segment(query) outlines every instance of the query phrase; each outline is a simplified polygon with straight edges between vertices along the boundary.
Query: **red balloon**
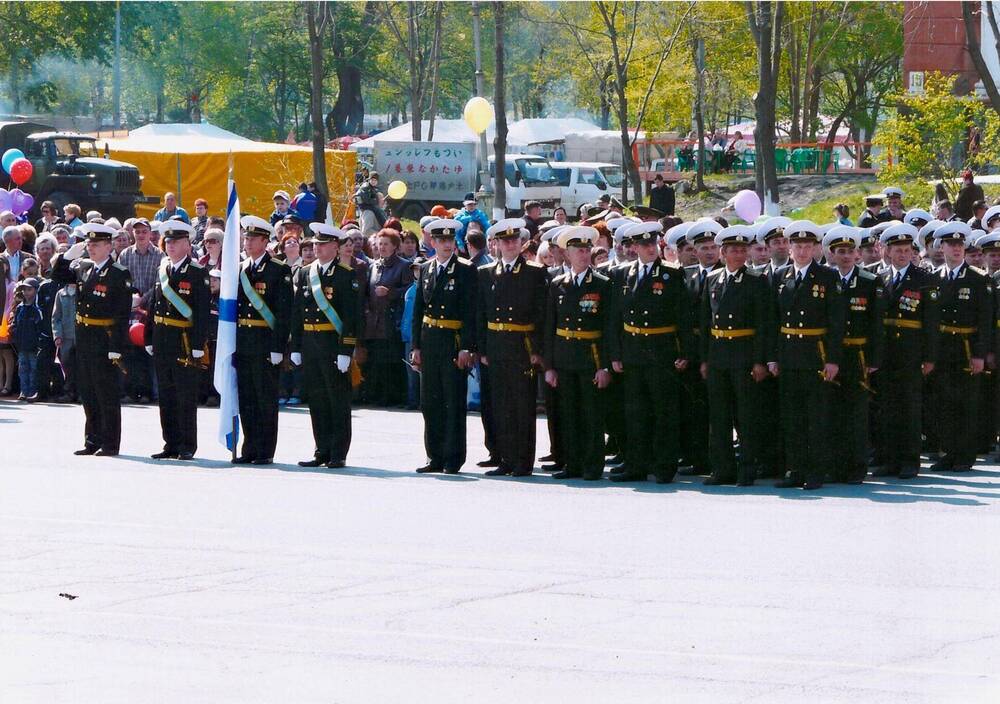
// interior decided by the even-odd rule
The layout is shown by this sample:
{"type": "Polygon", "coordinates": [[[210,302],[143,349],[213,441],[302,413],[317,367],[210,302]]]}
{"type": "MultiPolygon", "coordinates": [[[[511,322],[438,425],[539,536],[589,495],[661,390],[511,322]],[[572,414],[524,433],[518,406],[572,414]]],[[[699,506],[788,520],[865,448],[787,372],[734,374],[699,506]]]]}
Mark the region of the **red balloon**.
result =
{"type": "Polygon", "coordinates": [[[129,337],[131,341],[135,346],[142,347],[145,345],[145,323],[137,322],[131,325],[129,329],[129,337]]]}
{"type": "Polygon", "coordinates": [[[28,159],[22,157],[14,161],[10,169],[10,175],[15,184],[20,186],[27,182],[31,177],[33,172],[33,167],[31,163],[28,159]]]}

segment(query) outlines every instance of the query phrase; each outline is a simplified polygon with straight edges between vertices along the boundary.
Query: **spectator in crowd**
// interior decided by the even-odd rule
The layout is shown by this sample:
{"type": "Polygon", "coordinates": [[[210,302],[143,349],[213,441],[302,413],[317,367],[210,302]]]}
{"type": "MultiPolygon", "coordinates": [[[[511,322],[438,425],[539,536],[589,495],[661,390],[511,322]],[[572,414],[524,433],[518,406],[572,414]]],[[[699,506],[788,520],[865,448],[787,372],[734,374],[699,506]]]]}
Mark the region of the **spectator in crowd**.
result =
{"type": "Polygon", "coordinates": [[[34,246],[38,235],[37,232],[33,226],[29,224],[20,224],[19,226],[22,236],[22,250],[27,253],[30,254],[34,252],[34,246]]]}
{"type": "Polygon", "coordinates": [[[63,395],[56,400],[60,402],[76,402],[76,370],[75,351],[76,329],[76,305],[77,285],[75,278],[60,289],[56,294],[52,317],[52,330],[53,340],[64,376],[63,395]]]}
{"type": "Polygon", "coordinates": [[[395,230],[383,229],[377,234],[379,259],[372,263],[369,274],[367,304],[363,337],[367,355],[366,389],[368,401],[380,406],[395,406],[403,404],[405,386],[402,343],[399,333],[399,329],[403,306],[403,295],[413,279],[409,264],[398,256],[400,241],[399,235],[395,230]]]}
{"type": "Polygon", "coordinates": [[[102,213],[96,210],[91,210],[86,213],[85,219],[87,223],[104,223],[104,219],[102,213]]]}
{"type": "Polygon", "coordinates": [[[568,221],[567,212],[565,208],[561,206],[559,206],[554,209],[553,214],[553,219],[557,221],[561,225],[565,225],[568,221]]]}
{"type": "Polygon", "coordinates": [[[551,268],[555,265],[553,256],[550,250],[550,243],[547,241],[543,241],[538,246],[536,257],[536,261],[547,268],[551,268]]]}
{"type": "Polygon", "coordinates": [[[47,232],[51,230],[52,226],[61,222],[58,209],[52,201],[47,200],[42,203],[40,210],[41,217],[35,222],[35,228],[39,233],[43,232],[47,232]]]}
{"type": "Polygon", "coordinates": [[[39,265],[38,260],[34,257],[29,256],[24,259],[20,276],[21,281],[31,278],[38,278],[39,274],[39,265]]]}
{"type": "Polygon", "coordinates": [[[35,243],[35,255],[39,264],[39,275],[46,278],[51,278],[52,259],[55,254],[58,247],[58,243],[55,237],[48,231],[39,236],[35,243]]]}
{"type": "MultiPolygon", "coordinates": [[[[210,297],[209,318],[206,340],[208,347],[209,363],[202,371],[201,380],[200,403],[210,407],[218,407],[220,400],[220,396],[214,386],[214,367],[216,356],[219,316],[219,302],[221,283],[221,269],[212,266],[209,270],[210,297]]],[[[211,231],[220,231],[211,228],[205,232],[206,239],[211,231]]]]}
{"type": "Polygon", "coordinates": [[[842,225],[853,226],[853,222],[849,219],[850,213],[849,205],[843,203],[839,203],[834,206],[833,211],[834,216],[837,222],[842,225]]]}
{"type": "MultiPolygon", "coordinates": [[[[400,325],[400,333],[404,346],[405,360],[409,360],[412,352],[412,324],[413,310],[417,293],[420,266],[424,263],[423,259],[417,258],[410,263],[410,270],[413,281],[404,294],[404,305],[402,319],[400,325]]],[[[419,373],[407,363],[406,367],[407,385],[407,401],[406,406],[407,410],[419,410],[419,373]]]]}
{"type": "MultiPolygon", "coordinates": [[[[153,244],[153,233],[148,222],[143,218],[137,218],[133,225],[133,232],[135,243],[124,250],[118,259],[118,264],[128,269],[131,275],[133,287],[141,297],[145,297],[152,291],[158,278],[158,270],[165,253],[153,244]]],[[[155,393],[153,378],[153,368],[148,354],[140,347],[129,346],[124,354],[126,368],[128,373],[125,381],[128,387],[128,394],[137,399],[142,403],[147,403],[154,399],[155,393]]]]}
{"type": "Polygon", "coordinates": [[[0,255],[0,310],[5,318],[11,310],[14,286],[20,278],[21,270],[24,261],[27,257],[26,253],[22,251],[23,237],[20,228],[16,226],[8,226],[3,229],[3,237],[4,250],[0,255]]]}
{"type": "Polygon", "coordinates": [[[673,215],[675,210],[675,192],[672,186],[666,183],[660,173],[655,175],[650,191],[649,200],[649,207],[654,209],[665,215],[673,215]]]}
{"type": "Polygon", "coordinates": [[[591,264],[593,267],[597,267],[608,262],[609,258],[609,251],[606,247],[598,246],[591,249],[591,264]]]}
{"type": "Polygon", "coordinates": [[[291,200],[287,191],[279,189],[273,194],[272,198],[274,205],[274,210],[270,216],[269,220],[271,225],[275,225],[291,213],[290,204],[291,200]]]}
{"type": "Polygon", "coordinates": [[[203,244],[205,253],[198,261],[205,268],[209,270],[222,268],[221,255],[224,236],[224,231],[216,227],[211,227],[204,232],[203,244]]]}
{"type": "Polygon", "coordinates": [[[985,196],[982,187],[974,182],[974,176],[971,170],[966,169],[962,173],[962,186],[955,201],[954,214],[963,221],[967,221],[974,216],[973,211],[973,206],[976,201],[985,201],[985,196]]]}
{"type": "Polygon", "coordinates": [[[50,233],[56,240],[57,244],[57,251],[63,251],[59,248],[63,246],[69,246],[69,242],[72,235],[72,230],[64,223],[59,223],[51,228],[50,233]]]}
{"type": "Polygon", "coordinates": [[[300,244],[300,253],[302,262],[300,266],[304,267],[309,266],[316,258],[314,247],[311,240],[307,239],[300,244]]]}
{"type": "Polygon", "coordinates": [[[56,296],[63,283],[52,278],[40,279],[36,299],[43,317],[39,348],[37,357],[36,382],[36,392],[39,400],[57,397],[62,393],[63,383],[62,375],[56,365],[56,350],[52,333],[52,318],[56,296]]]}
{"type": "Polygon", "coordinates": [[[488,255],[487,246],[486,237],[482,231],[474,229],[466,235],[466,241],[468,256],[474,267],[479,267],[490,263],[494,260],[488,255]]]}
{"type": "Polygon", "coordinates": [[[187,224],[190,224],[190,218],[187,212],[179,205],[175,194],[171,192],[167,192],[164,196],[164,206],[156,212],[154,219],[160,222],[164,222],[174,217],[177,217],[187,224]]]}
{"type": "Polygon", "coordinates": [[[936,207],[935,218],[944,222],[948,222],[956,218],[951,202],[947,200],[943,200],[938,202],[936,207]]]}
{"type": "Polygon", "coordinates": [[[460,251],[468,251],[465,242],[468,227],[471,222],[478,222],[482,233],[490,226],[489,220],[485,213],[479,209],[477,203],[474,193],[469,192],[465,195],[463,201],[463,205],[454,218],[463,225],[456,233],[456,242],[460,251]]]}
{"type": "Polygon", "coordinates": [[[524,204],[524,214],[523,218],[526,224],[526,229],[528,230],[530,239],[536,239],[538,235],[539,227],[544,221],[541,204],[536,201],[529,201],[524,204]]]}
{"type": "Polygon", "coordinates": [[[23,298],[12,311],[9,324],[11,341],[17,351],[18,359],[18,372],[21,392],[18,400],[37,401],[37,362],[43,328],[44,317],[36,299],[39,283],[36,278],[30,277],[18,284],[17,288],[23,298]]]}
{"type": "Polygon", "coordinates": [[[292,231],[283,234],[279,243],[279,259],[282,259],[290,267],[293,280],[298,272],[302,265],[300,251],[300,233],[292,231]]]}
{"type": "MultiPolygon", "coordinates": [[[[539,242],[532,240],[527,240],[521,248],[521,256],[527,261],[536,262],[537,260],[539,248],[539,242]]],[[[491,261],[496,261],[498,255],[491,254],[491,261]]]]}
{"type": "Polygon", "coordinates": [[[741,131],[737,130],[733,138],[726,148],[725,156],[726,168],[731,171],[741,163],[744,154],[749,148],[747,143],[741,131]]]}
{"type": "MultiPolygon", "coordinates": [[[[365,239],[363,233],[356,227],[344,230],[351,240],[349,247],[349,251],[354,258],[370,264],[371,259],[364,249],[364,243],[365,239]]],[[[344,252],[344,246],[342,243],[340,251],[344,252]]]]}
{"type": "Polygon", "coordinates": [[[401,237],[400,256],[406,259],[412,261],[419,253],[420,238],[412,230],[404,230],[401,237]]]}
{"type": "Polygon", "coordinates": [[[318,204],[318,200],[316,195],[305,182],[298,185],[298,192],[292,201],[291,206],[294,211],[307,223],[316,222],[322,222],[322,218],[317,218],[318,204]]]}
{"type": "Polygon", "coordinates": [[[123,229],[120,229],[113,240],[113,247],[111,256],[117,262],[121,255],[132,243],[131,239],[127,230],[123,229]]]}
{"type": "Polygon", "coordinates": [[[197,246],[202,242],[205,232],[209,226],[208,205],[207,201],[202,198],[197,198],[194,203],[195,211],[195,215],[190,224],[194,227],[195,233],[192,243],[193,246],[197,246]]]}
{"type": "Polygon", "coordinates": [[[384,211],[385,197],[378,188],[379,178],[377,173],[371,173],[368,178],[356,191],[353,197],[354,202],[357,207],[360,221],[360,230],[366,235],[376,232],[383,227],[386,221],[386,215],[384,211]]]}
{"type": "Polygon", "coordinates": [[[12,211],[7,210],[0,213],[0,228],[5,228],[17,225],[19,224],[17,218],[12,211]]]}
{"type": "Polygon", "coordinates": [[[986,230],[985,224],[982,220],[988,208],[985,200],[976,200],[972,207],[973,217],[968,220],[968,223],[973,230],[978,229],[986,230]]]}

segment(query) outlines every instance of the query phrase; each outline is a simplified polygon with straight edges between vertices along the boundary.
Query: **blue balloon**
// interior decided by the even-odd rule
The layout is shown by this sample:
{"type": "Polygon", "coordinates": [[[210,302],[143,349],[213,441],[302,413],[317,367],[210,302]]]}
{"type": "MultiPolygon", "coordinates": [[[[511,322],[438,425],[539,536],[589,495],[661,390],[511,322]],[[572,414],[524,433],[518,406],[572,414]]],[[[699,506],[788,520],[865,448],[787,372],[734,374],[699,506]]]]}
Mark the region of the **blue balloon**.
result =
{"type": "Polygon", "coordinates": [[[5,151],[0,159],[0,164],[5,172],[10,173],[10,169],[12,165],[17,159],[24,158],[24,155],[22,151],[16,148],[12,148],[5,151]]]}

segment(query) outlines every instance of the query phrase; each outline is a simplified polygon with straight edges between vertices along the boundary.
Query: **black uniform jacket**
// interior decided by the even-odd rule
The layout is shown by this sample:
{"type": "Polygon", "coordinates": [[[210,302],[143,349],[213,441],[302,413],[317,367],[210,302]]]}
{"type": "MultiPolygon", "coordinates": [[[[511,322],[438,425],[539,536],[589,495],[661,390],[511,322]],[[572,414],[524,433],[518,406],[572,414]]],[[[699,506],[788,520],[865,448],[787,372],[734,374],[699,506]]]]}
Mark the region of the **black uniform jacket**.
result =
{"type": "Polygon", "coordinates": [[[191,309],[192,317],[190,321],[179,312],[164,294],[158,277],[152,292],[150,308],[152,319],[147,321],[145,328],[145,345],[153,345],[155,354],[165,354],[188,357],[192,350],[202,350],[206,343],[211,325],[210,314],[210,289],[207,270],[189,257],[175,267],[168,263],[168,280],[170,286],[191,309]],[[183,338],[185,333],[187,337],[187,350],[183,338]]]}
{"type": "Polygon", "coordinates": [[[716,369],[747,369],[756,364],[766,364],[774,329],[770,290],[766,277],[761,273],[743,266],[730,277],[726,268],[717,269],[709,275],[700,310],[700,326],[703,331],[700,337],[701,359],[716,369]]]}
{"type": "Polygon", "coordinates": [[[608,339],[607,348],[611,359],[627,365],[669,364],[676,359],[691,359],[693,352],[694,313],[683,269],[658,259],[651,263],[650,273],[637,284],[638,276],[645,266],[638,260],[622,267],[612,281],[615,297],[613,333],[608,339]]]}
{"type": "Polygon", "coordinates": [[[510,272],[506,271],[502,261],[481,266],[477,271],[479,297],[477,307],[479,350],[491,360],[520,361],[527,363],[531,354],[541,354],[545,313],[547,273],[543,266],[525,260],[519,256],[515,261],[510,272]]]}
{"type": "Polygon", "coordinates": [[[263,324],[263,317],[259,314],[243,291],[242,282],[238,287],[237,353],[243,355],[269,354],[273,352],[284,353],[289,337],[293,293],[290,268],[283,262],[264,253],[259,267],[253,267],[253,260],[248,259],[241,263],[241,270],[246,272],[252,287],[263,299],[275,317],[275,326],[273,331],[263,324]],[[261,321],[256,324],[247,325],[245,321],[261,321]]]}
{"type": "Polygon", "coordinates": [[[309,265],[300,269],[295,280],[295,297],[292,314],[290,351],[301,352],[303,334],[309,335],[313,341],[321,345],[320,349],[331,355],[352,355],[357,341],[361,319],[360,283],[354,269],[339,263],[331,262],[324,268],[317,259],[309,265]],[[342,324],[342,335],[335,329],[328,329],[333,325],[317,304],[310,280],[311,273],[314,268],[318,270],[323,295],[336,312],[342,324]]]}
{"type": "Polygon", "coordinates": [[[950,280],[947,266],[941,268],[938,273],[940,280],[939,289],[940,323],[941,329],[939,362],[943,363],[968,362],[966,351],[966,340],[968,344],[968,357],[983,358],[992,350],[993,293],[992,282],[983,271],[964,263],[959,268],[955,280],[950,280]]]}
{"type": "Polygon", "coordinates": [[[111,260],[106,261],[98,272],[94,272],[95,263],[84,258],[71,270],[71,260],[64,259],[62,255],[58,255],[53,266],[63,280],[72,280],[74,275],[79,282],[77,298],[77,322],[89,320],[112,321],[110,325],[102,326],[78,325],[77,339],[79,344],[90,344],[97,339],[107,346],[107,351],[121,354],[128,344],[128,331],[133,289],[129,270],[111,260]],[[87,334],[91,331],[99,331],[103,334],[94,336],[94,340],[87,340],[87,334]],[[88,333],[82,332],[85,327],[88,333]]]}
{"type": "Polygon", "coordinates": [[[777,304],[777,332],[774,338],[776,347],[771,356],[771,361],[778,361],[781,366],[793,370],[822,369],[824,362],[840,365],[844,323],[844,310],[841,304],[840,278],[833,270],[813,261],[806,270],[802,282],[797,284],[795,266],[790,264],[775,272],[774,279],[777,304]]]}
{"type": "Polygon", "coordinates": [[[893,269],[887,266],[881,274],[885,301],[885,366],[894,368],[919,367],[922,362],[936,362],[939,350],[940,330],[939,277],[911,264],[907,267],[899,284],[893,285],[893,269]]]}
{"type": "Polygon", "coordinates": [[[590,269],[584,273],[582,285],[577,285],[573,274],[564,274],[555,278],[550,284],[546,314],[544,356],[547,368],[559,368],[571,370],[596,370],[609,367],[610,360],[606,350],[607,341],[614,332],[613,302],[610,279],[590,269]]]}
{"type": "Polygon", "coordinates": [[[460,350],[476,351],[475,311],[477,294],[476,270],[469,260],[453,255],[445,265],[444,271],[438,275],[438,259],[432,259],[421,266],[417,294],[414,301],[412,328],[412,348],[425,354],[453,356],[460,350]]]}
{"type": "MultiPolygon", "coordinates": [[[[865,367],[880,367],[884,358],[885,327],[883,321],[885,310],[885,300],[882,279],[878,276],[855,265],[845,284],[841,276],[841,303],[845,312],[844,345],[844,360],[842,366],[841,375],[849,375],[853,378],[861,376],[860,353],[864,354],[865,367]]],[[[839,270],[834,272],[840,277],[839,270]]]]}

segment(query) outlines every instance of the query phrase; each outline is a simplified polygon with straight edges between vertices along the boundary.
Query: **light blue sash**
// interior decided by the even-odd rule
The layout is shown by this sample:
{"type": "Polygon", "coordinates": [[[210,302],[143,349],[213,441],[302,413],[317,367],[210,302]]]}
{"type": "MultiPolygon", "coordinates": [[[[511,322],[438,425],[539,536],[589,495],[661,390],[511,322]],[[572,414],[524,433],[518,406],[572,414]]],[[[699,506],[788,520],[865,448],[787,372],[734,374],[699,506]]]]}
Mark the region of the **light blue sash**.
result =
{"type": "Polygon", "coordinates": [[[343,323],[336,311],[327,299],[322,289],[322,285],[319,272],[320,266],[319,261],[315,261],[309,268],[309,281],[314,300],[317,306],[337,331],[339,335],[343,336],[343,323]]]}
{"type": "Polygon", "coordinates": [[[241,268],[240,277],[240,281],[242,290],[247,297],[251,304],[261,316],[269,328],[273,330],[275,326],[275,317],[273,313],[269,308],[264,300],[253,287],[247,275],[247,268],[241,268]]]}
{"type": "Polygon", "coordinates": [[[171,260],[165,258],[159,269],[159,281],[163,295],[180,314],[187,320],[191,320],[193,316],[193,312],[191,308],[172,287],[169,282],[169,278],[167,270],[171,260]]]}

